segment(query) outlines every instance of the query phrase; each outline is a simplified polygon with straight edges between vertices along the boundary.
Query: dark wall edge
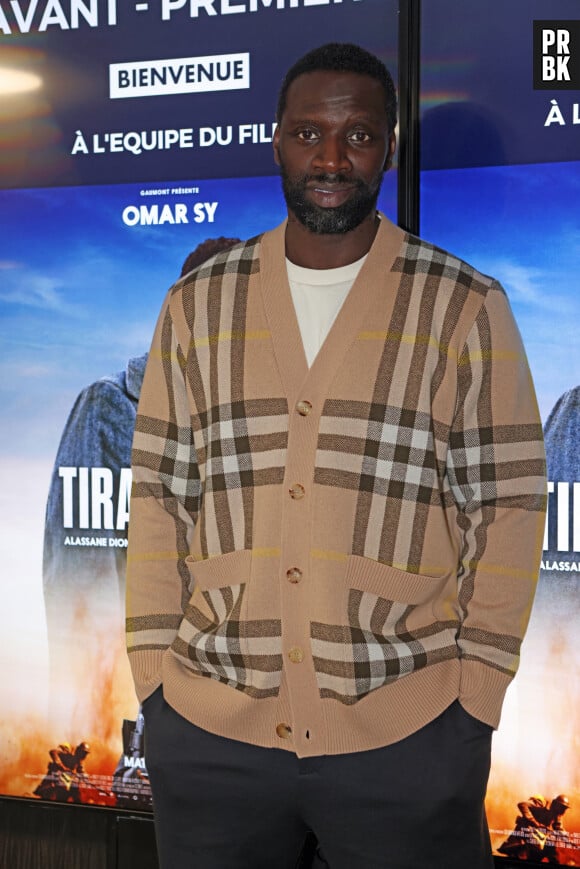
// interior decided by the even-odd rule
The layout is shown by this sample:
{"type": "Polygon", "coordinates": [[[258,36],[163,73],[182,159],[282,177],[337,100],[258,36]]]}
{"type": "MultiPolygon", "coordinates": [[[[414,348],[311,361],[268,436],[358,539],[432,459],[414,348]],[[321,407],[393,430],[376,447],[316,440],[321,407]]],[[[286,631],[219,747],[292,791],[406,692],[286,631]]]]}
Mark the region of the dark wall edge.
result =
{"type": "Polygon", "coordinates": [[[399,226],[411,233],[418,234],[420,229],[419,124],[420,61],[421,0],[400,0],[399,5],[399,132],[398,155],[398,202],[397,209],[399,226]]]}

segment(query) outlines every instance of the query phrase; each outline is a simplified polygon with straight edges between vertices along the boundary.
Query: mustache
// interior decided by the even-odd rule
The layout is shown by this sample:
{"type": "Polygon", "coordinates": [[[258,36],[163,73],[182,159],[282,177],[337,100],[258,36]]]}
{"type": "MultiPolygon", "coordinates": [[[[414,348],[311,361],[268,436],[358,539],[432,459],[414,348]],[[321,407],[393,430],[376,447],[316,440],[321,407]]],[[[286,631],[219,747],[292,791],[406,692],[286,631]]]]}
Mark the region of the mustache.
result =
{"type": "Polygon", "coordinates": [[[328,184],[338,184],[349,185],[358,188],[364,187],[365,186],[361,179],[354,179],[351,177],[338,173],[321,173],[321,174],[301,176],[301,182],[305,184],[309,183],[328,184]]]}

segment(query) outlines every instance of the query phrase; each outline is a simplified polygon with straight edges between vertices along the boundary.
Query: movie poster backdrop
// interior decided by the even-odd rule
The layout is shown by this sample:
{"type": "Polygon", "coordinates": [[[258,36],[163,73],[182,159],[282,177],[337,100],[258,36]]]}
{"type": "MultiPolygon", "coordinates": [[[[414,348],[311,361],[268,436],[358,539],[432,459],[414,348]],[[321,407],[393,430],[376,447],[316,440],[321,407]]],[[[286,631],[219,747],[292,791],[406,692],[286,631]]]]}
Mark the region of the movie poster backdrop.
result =
{"type": "MultiPolygon", "coordinates": [[[[1,575],[0,790],[3,794],[148,809],[150,797],[142,751],[142,724],[123,648],[122,597],[130,480],[127,455],[143,363],[161,300],[191,250],[210,237],[246,238],[282,220],[284,210],[270,150],[277,82],[294,58],[324,39],[356,40],[381,56],[396,74],[396,4],[382,0],[161,0],[120,4],[119,0],[3,0],[0,4],[0,392],[0,450],[3,571],[1,575]],[[28,75],[35,89],[10,93],[15,74],[28,75]]],[[[495,855],[580,866],[580,784],[577,772],[580,687],[578,580],[580,541],[580,478],[577,413],[580,366],[575,339],[580,303],[576,277],[580,270],[579,189],[580,91],[564,76],[575,71],[577,0],[511,0],[510,4],[459,4],[450,0],[423,3],[421,233],[503,281],[527,347],[546,431],[550,474],[549,519],[540,585],[517,679],[508,693],[501,729],[495,737],[488,809],[495,855]],[[555,35],[534,41],[534,21],[569,23],[544,28],[555,35]],[[534,67],[544,70],[548,80],[535,88],[534,67]],[[559,812],[560,795],[570,803],[559,812]]],[[[380,206],[395,218],[393,174],[388,175],[380,206]]]]}
{"type": "MultiPolygon", "coordinates": [[[[191,251],[210,238],[245,239],[279,223],[286,214],[271,145],[277,89],[285,71],[298,56],[323,41],[356,41],[379,55],[397,76],[397,4],[389,0],[154,0],[143,3],[106,0],[0,0],[0,444],[2,568],[0,576],[0,793],[19,797],[150,810],[151,797],[143,753],[143,720],[135,697],[124,647],[123,607],[130,483],[130,445],[145,360],[161,301],[191,251]]],[[[379,206],[396,221],[396,171],[388,173],[379,206]]]]}
{"type": "Polygon", "coordinates": [[[548,463],[548,520],[539,585],[518,675],[508,691],[500,729],[494,737],[492,770],[487,805],[495,857],[540,864],[580,866],[580,515],[580,358],[577,335],[580,313],[580,37],[579,9],[576,0],[512,0],[508,3],[461,4],[448,0],[423,3],[421,123],[421,234],[500,280],[508,295],[526,346],[544,425],[548,463]]]}

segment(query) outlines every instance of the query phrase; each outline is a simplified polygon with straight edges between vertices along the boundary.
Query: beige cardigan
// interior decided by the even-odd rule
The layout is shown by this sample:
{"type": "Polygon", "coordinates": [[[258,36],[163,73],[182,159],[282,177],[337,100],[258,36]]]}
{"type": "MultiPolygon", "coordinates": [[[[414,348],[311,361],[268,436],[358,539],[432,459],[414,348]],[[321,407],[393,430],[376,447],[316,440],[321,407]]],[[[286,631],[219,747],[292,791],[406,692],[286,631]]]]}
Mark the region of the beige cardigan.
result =
{"type": "Polygon", "coordinates": [[[425,725],[457,698],[472,715],[497,727],[504,693],[517,668],[521,641],[528,621],[542,547],[545,500],[544,458],[541,427],[525,354],[502,287],[454,257],[403,232],[383,217],[374,244],[318,356],[308,370],[288,285],[284,257],[284,225],[212,259],[173,286],[160,315],[143,384],[135,433],[127,585],[128,647],[139,699],[144,700],[161,682],[168,702],[182,715],[207,731],[259,745],[287,749],[303,756],[359,751],[393,743],[425,725]]]}

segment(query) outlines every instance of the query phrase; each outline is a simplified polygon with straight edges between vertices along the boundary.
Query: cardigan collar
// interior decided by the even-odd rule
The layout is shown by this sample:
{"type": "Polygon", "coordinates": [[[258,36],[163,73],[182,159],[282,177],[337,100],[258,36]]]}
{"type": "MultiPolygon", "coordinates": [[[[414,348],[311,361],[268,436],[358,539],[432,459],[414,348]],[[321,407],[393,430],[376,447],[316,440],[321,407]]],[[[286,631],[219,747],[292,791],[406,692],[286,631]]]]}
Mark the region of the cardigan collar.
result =
{"type": "Polygon", "coordinates": [[[374,240],[366,259],[310,369],[307,364],[299,327],[288,281],[285,259],[285,235],[287,220],[262,237],[260,256],[260,282],[265,311],[272,336],[277,365],[291,407],[300,397],[323,398],[327,394],[334,375],[344,360],[361,329],[366,312],[378,294],[384,295],[385,306],[393,306],[400,275],[392,273],[392,268],[406,234],[380,213],[381,221],[374,240]]]}

